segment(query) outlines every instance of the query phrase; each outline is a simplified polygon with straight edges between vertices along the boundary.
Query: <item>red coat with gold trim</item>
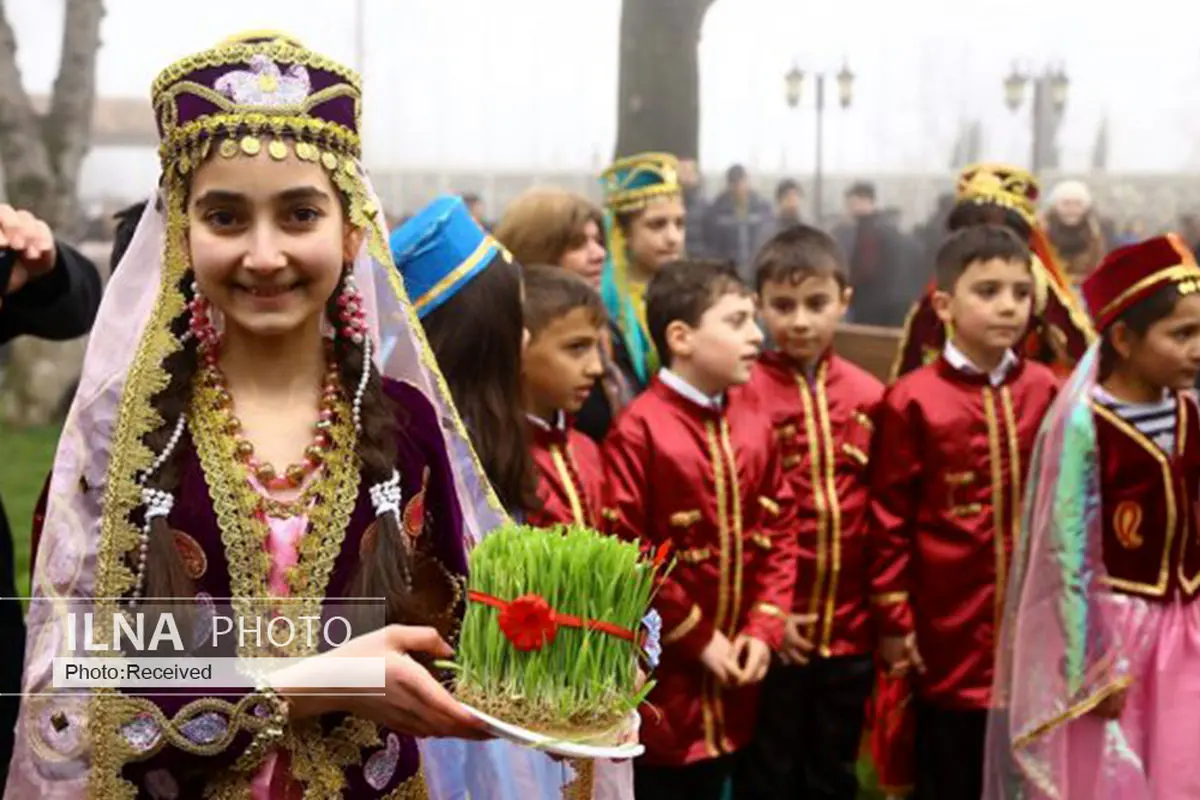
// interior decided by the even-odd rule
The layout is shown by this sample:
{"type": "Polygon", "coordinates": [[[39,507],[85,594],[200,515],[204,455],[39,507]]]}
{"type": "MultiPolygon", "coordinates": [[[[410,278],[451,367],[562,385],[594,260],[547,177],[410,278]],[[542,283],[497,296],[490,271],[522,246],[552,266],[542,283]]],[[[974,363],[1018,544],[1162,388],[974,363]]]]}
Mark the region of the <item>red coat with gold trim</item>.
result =
{"type": "Polygon", "coordinates": [[[980,709],[989,706],[994,648],[1015,537],[1019,534],[1024,482],[1040,422],[1057,392],[1058,381],[1050,369],[1035,362],[1019,361],[996,388],[985,376],[957,370],[942,358],[904,377],[887,390],[877,416],[871,463],[871,600],[881,636],[899,636],[914,631],[927,671],[917,678],[917,691],[924,699],[946,708],[980,709]]]}
{"type": "Polygon", "coordinates": [[[1200,586],[1200,549],[1195,506],[1200,479],[1200,430],[1196,402],[1178,394],[1174,453],[1168,456],[1161,448],[1109,408],[1093,403],[1100,467],[1101,507],[1103,526],[1103,555],[1108,583],[1114,591],[1165,601],[1179,594],[1187,601],[1195,597],[1200,586]]]}
{"type": "Polygon", "coordinates": [[[764,353],[743,391],[753,395],[769,419],[781,453],[781,461],[796,503],[799,552],[794,612],[818,616],[808,632],[821,657],[859,655],[871,652],[875,641],[869,610],[866,553],[868,493],[867,470],[874,415],[885,388],[877,378],[831,352],[820,361],[811,382],[783,353],[764,353]]]}
{"type": "Polygon", "coordinates": [[[723,690],[698,659],[717,629],[733,640],[740,632],[759,638],[775,649],[781,644],[786,611],[791,607],[797,556],[792,498],[786,487],[768,424],[749,398],[733,394],[723,410],[703,408],[657,380],[620,415],[602,448],[606,478],[603,515],[609,532],[656,547],[668,542],[677,561],[656,594],[655,607],[663,618],[663,655],[653,677],[657,682],[643,711],[641,738],[647,748],[646,763],[679,766],[735,752],[750,741],[757,715],[757,686],[723,690]]]}
{"type": "Polygon", "coordinates": [[[531,453],[538,472],[538,497],[542,504],[542,508],[528,512],[526,521],[532,526],[547,527],[559,524],[575,524],[598,527],[603,477],[599,447],[589,438],[572,427],[566,420],[554,427],[529,422],[531,453]]]}

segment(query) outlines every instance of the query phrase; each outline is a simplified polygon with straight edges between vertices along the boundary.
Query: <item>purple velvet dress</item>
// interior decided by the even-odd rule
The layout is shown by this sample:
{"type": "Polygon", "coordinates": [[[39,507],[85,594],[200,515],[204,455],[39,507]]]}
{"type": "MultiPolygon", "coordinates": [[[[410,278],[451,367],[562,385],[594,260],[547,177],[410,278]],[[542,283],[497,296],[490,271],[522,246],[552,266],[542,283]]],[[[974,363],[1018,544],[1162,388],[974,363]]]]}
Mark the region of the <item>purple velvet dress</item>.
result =
{"type": "MultiPolygon", "coordinates": [[[[434,410],[422,394],[408,385],[384,379],[385,392],[396,403],[401,426],[397,462],[402,488],[401,518],[409,536],[419,536],[450,575],[465,576],[466,562],[461,533],[461,517],[451,470],[434,410]]],[[[185,745],[161,744],[163,730],[147,715],[123,726],[121,733],[130,745],[154,755],[125,764],[123,777],[137,786],[139,798],[201,797],[215,776],[231,773],[237,757],[244,752],[252,736],[243,730],[215,756],[194,752],[225,737],[231,722],[223,713],[211,711],[192,716],[176,728],[185,745]]],[[[169,523],[192,551],[186,559],[193,565],[198,605],[233,596],[229,565],[204,470],[190,437],[181,442],[179,487],[169,523]]],[[[339,769],[344,777],[342,796],[356,798],[423,798],[427,796],[420,770],[418,748],[412,737],[378,728],[378,744],[347,754],[346,763],[315,765],[318,770],[339,769]]],[[[360,547],[375,518],[366,484],[362,480],[342,546],[333,566],[325,598],[345,598],[360,560],[360,547]]],[[[153,698],[168,719],[200,697],[182,694],[153,698]]],[[[318,721],[329,734],[345,721],[345,715],[330,715],[318,721]]],[[[221,698],[236,704],[237,695],[221,698]]]]}

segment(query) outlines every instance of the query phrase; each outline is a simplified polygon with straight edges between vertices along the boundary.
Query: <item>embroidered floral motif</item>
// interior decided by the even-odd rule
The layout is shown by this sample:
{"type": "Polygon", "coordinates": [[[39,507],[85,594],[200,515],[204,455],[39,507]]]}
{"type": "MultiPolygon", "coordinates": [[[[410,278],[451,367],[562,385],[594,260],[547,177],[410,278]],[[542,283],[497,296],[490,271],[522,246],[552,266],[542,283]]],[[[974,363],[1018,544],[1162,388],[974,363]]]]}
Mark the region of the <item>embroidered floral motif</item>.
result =
{"type": "Polygon", "coordinates": [[[162,731],[154,717],[149,714],[140,714],[132,721],[121,727],[122,735],[130,746],[137,752],[145,752],[151,750],[158,742],[162,735],[162,731]]]}
{"type": "Polygon", "coordinates": [[[175,547],[181,558],[184,569],[188,577],[193,580],[199,580],[207,572],[207,557],[202,547],[193,537],[182,531],[174,530],[172,532],[175,547]]]}
{"type": "Polygon", "coordinates": [[[396,733],[389,733],[385,749],[379,751],[370,756],[363,768],[364,777],[369,786],[377,790],[383,790],[394,776],[400,758],[400,743],[396,733]]]}
{"type": "Polygon", "coordinates": [[[292,64],[284,75],[273,60],[264,54],[256,54],[249,61],[250,70],[238,70],[227,73],[216,80],[215,89],[239,105],[264,106],[270,107],[299,105],[309,96],[311,84],[307,69],[302,64],[292,64]]]}
{"type": "Polygon", "coordinates": [[[206,712],[182,724],[179,729],[191,742],[202,745],[211,743],[223,737],[228,729],[228,720],[221,714],[214,712],[206,712]]]}
{"type": "Polygon", "coordinates": [[[430,467],[424,467],[420,491],[413,496],[405,507],[403,514],[403,527],[406,534],[412,541],[420,537],[425,525],[425,500],[430,474],[430,467]]]}
{"type": "Polygon", "coordinates": [[[168,770],[158,768],[147,773],[144,779],[144,785],[147,791],[154,800],[177,800],[180,790],[177,782],[168,770]]]}

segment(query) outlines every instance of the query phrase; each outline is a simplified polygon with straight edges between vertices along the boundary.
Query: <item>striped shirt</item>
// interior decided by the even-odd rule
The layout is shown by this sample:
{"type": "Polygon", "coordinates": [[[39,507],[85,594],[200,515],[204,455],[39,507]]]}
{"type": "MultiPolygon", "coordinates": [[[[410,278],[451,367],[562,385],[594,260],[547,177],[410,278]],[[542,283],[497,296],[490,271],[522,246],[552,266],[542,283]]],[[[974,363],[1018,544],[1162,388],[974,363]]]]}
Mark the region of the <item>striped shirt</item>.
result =
{"type": "Polygon", "coordinates": [[[1119,400],[1101,387],[1096,385],[1093,393],[1096,400],[1124,420],[1157,445],[1169,456],[1173,455],[1175,440],[1177,404],[1173,394],[1165,391],[1162,400],[1150,403],[1130,403],[1119,400]]]}

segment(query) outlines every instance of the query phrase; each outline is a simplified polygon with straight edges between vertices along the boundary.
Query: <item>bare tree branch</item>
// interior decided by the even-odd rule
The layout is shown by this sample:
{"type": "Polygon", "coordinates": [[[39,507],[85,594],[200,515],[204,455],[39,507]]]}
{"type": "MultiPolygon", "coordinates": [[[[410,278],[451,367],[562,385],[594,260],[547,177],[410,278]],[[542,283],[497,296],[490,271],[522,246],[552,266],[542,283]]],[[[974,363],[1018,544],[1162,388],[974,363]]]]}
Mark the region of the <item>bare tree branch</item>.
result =
{"type": "Polygon", "coordinates": [[[6,192],[11,202],[18,202],[39,214],[51,209],[54,204],[53,171],[41,137],[41,128],[37,114],[23,86],[16,58],[17,46],[14,32],[7,19],[4,3],[0,0],[0,159],[3,163],[6,192]]]}
{"type": "Polygon", "coordinates": [[[74,205],[73,201],[82,161],[88,149],[95,96],[96,64],[100,41],[100,24],[105,12],[102,0],[68,0],[66,11],[59,71],[54,86],[51,106],[43,124],[44,135],[52,166],[58,178],[60,213],[65,216],[74,205]]]}

